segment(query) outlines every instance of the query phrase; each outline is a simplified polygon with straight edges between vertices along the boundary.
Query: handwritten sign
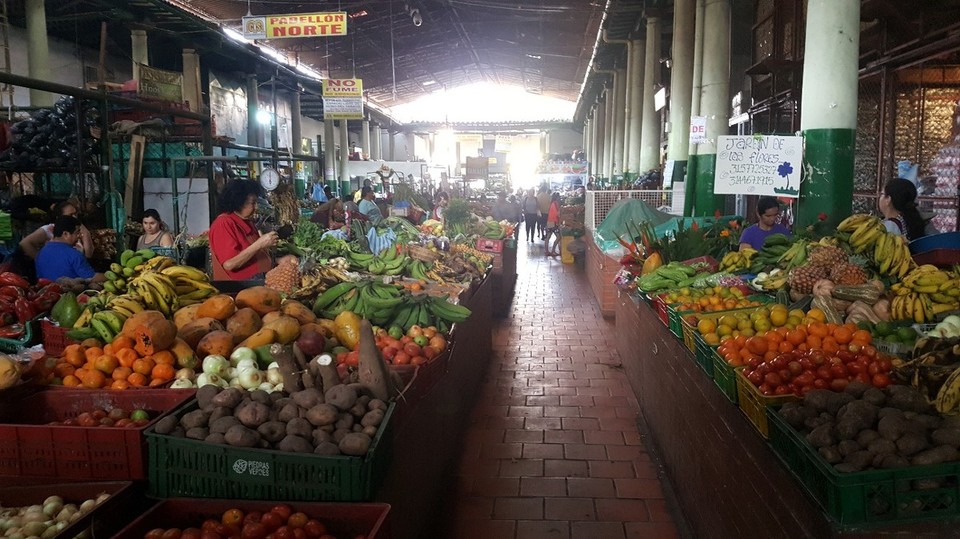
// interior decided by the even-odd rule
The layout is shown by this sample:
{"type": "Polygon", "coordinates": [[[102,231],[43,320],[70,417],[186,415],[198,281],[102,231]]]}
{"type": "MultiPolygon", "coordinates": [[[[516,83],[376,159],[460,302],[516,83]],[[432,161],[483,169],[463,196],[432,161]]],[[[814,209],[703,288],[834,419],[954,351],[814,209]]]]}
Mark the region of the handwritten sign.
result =
{"type": "Polygon", "coordinates": [[[274,39],[329,36],[342,36],[347,34],[347,14],[343,12],[330,12],[328,13],[310,13],[283,15],[251,16],[243,17],[243,34],[246,39],[274,39]]]}
{"type": "Polygon", "coordinates": [[[689,144],[702,144],[707,142],[706,131],[707,118],[704,116],[692,116],[690,122],[689,144]]]}
{"type": "Polygon", "coordinates": [[[798,198],[800,190],[800,178],[802,155],[802,138],[793,136],[768,136],[759,135],[755,136],[718,136],[714,194],[725,194],[769,195],[779,197],[798,198]]]}
{"type": "Polygon", "coordinates": [[[140,64],[138,87],[138,95],[142,97],[147,97],[176,102],[183,102],[182,91],[182,73],[163,70],[140,64]]]}

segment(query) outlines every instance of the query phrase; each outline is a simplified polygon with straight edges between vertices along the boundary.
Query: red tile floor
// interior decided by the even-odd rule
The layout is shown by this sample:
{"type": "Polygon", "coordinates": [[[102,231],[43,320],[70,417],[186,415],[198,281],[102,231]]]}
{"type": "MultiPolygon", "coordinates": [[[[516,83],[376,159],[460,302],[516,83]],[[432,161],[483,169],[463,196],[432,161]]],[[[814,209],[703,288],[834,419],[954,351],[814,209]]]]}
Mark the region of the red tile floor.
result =
{"type": "Polygon", "coordinates": [[[602,318],[582,269],[543,256],[542,243],[526,244],[520,236],[518,262],[518,281],[510,315],[495,326],[493,357],[473,412],[453,490],[449,520],[441,537],[500,539],[571,538],[575,539],[668,538],[679,536],[674,516],[677,512],[666,498],[658,467],[648,452],[638,426],[638,403],[620,366],[613,321],[602,318]]]}

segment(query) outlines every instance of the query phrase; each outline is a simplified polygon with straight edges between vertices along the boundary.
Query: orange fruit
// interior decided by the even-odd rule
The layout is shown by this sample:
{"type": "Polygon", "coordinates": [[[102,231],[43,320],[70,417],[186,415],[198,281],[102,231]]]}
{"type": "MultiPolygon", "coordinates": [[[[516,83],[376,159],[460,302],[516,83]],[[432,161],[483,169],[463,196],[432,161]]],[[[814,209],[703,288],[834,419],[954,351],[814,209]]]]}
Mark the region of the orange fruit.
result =
{"type": "Polygon", "coordinates": [[[169,351],[164,350],[164,351],[159,352],[152,355],[151,358],[157,365],[168,365],[172,366],[176,364],[176,357],[169,351]]]}
{"type": "Polygon", "coordinates": [[[112,344],[114,350],[117,351],[125,349],[133,349],[135,342],[132,338],[122,335],[118,335],[114,340],[112,344]]]}
{"type": "Polygon", "coordinates": [[[86,362],[85,348],[78,344],[70,344],[64,350],[63,357],[67,363],[75,367],[80,367],[86,362]]]}
{"type": "Polygon", "coordinates": [[[144,387],[147,383],[147,378],[143,374],[135,372],[135,373],[129,375],[126,381],[133,387],[144,387]]]}
{"type": "Polygon", "coordinates": [[[807,346],[811,349],[822,349],[822,340],[820,336],[814,335],[812,334],[807,337],[806,342],[807,346]]]}
{"type": "Polygon", "coordinates": [[[58,362],[54,368],[54,374],[61,378],[71,375],[75,372],[76,368],[72,365],[66,362],[58,362]]]}
{"type": "Polygon", "coordinates": [[[107,343],[109,344],[107,344],[103,346],[104,354],[109,355],[114,355],[114,349],[112,345],[112,344],[107,343]]]}
{"type": "Polygon", "coordinates": [[[778,353],[774,350],[768,350],[763,356],[764,361],[771,361],[777,357],[778,353]]]}
{"type": "Polygon", "coordinates": [[[829,355],[833,355],[840,351],[840,347],[836,340],[832,337],[828,336],[822,340],[822,348],[825,353],[829,355]]]}
{"type": "Polygon", "coordinates": [[[852,341],[853,336],[853,332],[848,328],[844,326],[835,329],[832,335],[835,340],[837,344],[843,345],[847,344],[852,341]]]}
{"type": "Polygon", "coordinates": [[[85,375],[82,380],[84,388],[85,387],[94,389],[104,387],[106,384],[106,377],[103,372],[96,370],[90,370],[85,375]]]}
{"type": "Polygon", "coordinates": [[[698,320],[697,326],[698,330],[701,335],[705,335],[716,331],[716,323],[712,320],[705,318],[698,320]]]}
{"type": "Polygon", "coordinates": [[[784,340],[779,343],[778,348],[778,353],[786,353],[794,351],[794,345],[790,341],[784,340]]]}
{"type": "Polygon", "coordinates": [[[145,376],[149,376],[151,372],[155,365],[155,363],[152,359],[148,358],[141,358],[134,361],[133,366],[133,372],[141,374],[145,376]]]}
{"type": "Polygon", "coordinates": [[[157,363],[151,371],[151,378],[158,381],[166,382],[174,378],[175,372],[174,368],[171,364],[157,363]]]}
{"type": "Polygon", "coordinates": [[[872,336],[869,331],[860,329],[856,331],[852,334],[852,341],[856,341],[868,344],[872,343],[872,336]]]}
{"type": "Polygon", "coordinates": [[[120,366],[113,370],[112,375],[112,380],[126,380],[133,372],[130,367],[120,366]]]}
{"type": "Polygon", "coordinates": [[[136,351],[131,348],[118,349],[116,355],[121,366],[126,367],[132,367],[134,363],[139,357],[136,351]]]}
{"type": "Polygon", "coordinates": [[[111,374],[116,368],[120,366],[118,359],[114,356],[106,354],[100,356],[95,360],[94,365],[96,369],[105,374],[111,374]]]}
{"type": "Polygon", "coordinates": [[[111,389],[116,390],[125,390],[131,387],[130,383],[126,380],[113,380],[110,386],[111,389]]]}
{"type": "Polygon", "coordinates": [[[63,385],[67,387],[76,387],[81,385],[81,381],[74,375],[73,374],[63,377],[63,385]]]}
{"type": "Polygon", "coordinates": [[[87,361],[94,361],[98,357],[104,354],[103,349],[98,346],[89,347],[85,350],[84,354],[87,361]]]}
{"type": "Polygon", "coordinates": [[[810,335],[815,336],[821,338],[828,336],[830,332],[828,328],[825,324],[818,322],[814,322],[809,325],[808,331],[810,335]]]}
{"type": "Polygon", "coordinates": [[[103,344],[97,339],[93,338],[83,340],[80,344],[84,347],[87,348],[99,347],[103,344]]]}
{"type": "Polygon", "coordinates": [[[746,348],[752,353],[759,355],[765,354],[769,349],[769,344],[765,337],[754,336],[747,339],[746,344],[746,348]]]}

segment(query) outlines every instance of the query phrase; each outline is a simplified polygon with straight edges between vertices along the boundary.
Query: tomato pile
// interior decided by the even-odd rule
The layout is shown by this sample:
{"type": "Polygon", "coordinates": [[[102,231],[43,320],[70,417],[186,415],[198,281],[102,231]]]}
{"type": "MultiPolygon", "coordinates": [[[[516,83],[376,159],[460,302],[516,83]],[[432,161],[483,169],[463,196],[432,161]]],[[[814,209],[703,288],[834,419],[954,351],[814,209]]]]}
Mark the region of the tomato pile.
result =
{"type": "MultiPolygon", "coordinates": [[[[225,511],[220,520],[206,519],[199,528],[191,527],[182,530],[178,528],[158,528],[148,531],[143,539],[337,539],[328,532],[327,526],[318,520],[310,518],[304,512],[293,512],[291,508],[283,503],[275,506],[268,512],[251,511],[247,513],[235,508],[225,511]]],[[[365,539],[365,535],[358,535],[350,539],[365,539]]]]}
{"type": "Polygon", "coordinates": [[[119,408],[115,408],[107,411],[98,407],[88,412],[84,412],[73,418],[69,418],[63,421],[53,421],[47,425],[66,426],[97,427],[138,428],[147,425],[150,420],[149,413],[141,409],[130,411],[119,408]]]}
{"type": "Polygon", "coordinates": [[[876,351],[872,344],[872,337],[869,331],[859,329],[853,324],[840,325],[816,321],[790,328],[780,327],[749,337],[742,335],[724,339],[719,345],[717,352],[729,364],[735,367],[749,365],[755,368],[762,361],[769,361],[781,354],[792,352],[822,351],[826,356],[833,356],[842,351],[858,354],[862,352],[868,356],[876,356],[876,351]]]}
{"type": "Polygon", "coordinates": [[[813,389],[829,389],[835,391],[843,391],[849,383],[854,380],[883,389],[892,383],[888,374],[893,366],[889,359],[876,353],[872,348],[865,350],[861,349],[857,352],[846,350],[839,351],[834,354],[827,354],[823,350],[813,349],[802,352],[797,351],[780,354],[768,361],[751,359],[743,373],[759,390],[764,396],[775,396],[791,394],[802,396],[813,389]]]}

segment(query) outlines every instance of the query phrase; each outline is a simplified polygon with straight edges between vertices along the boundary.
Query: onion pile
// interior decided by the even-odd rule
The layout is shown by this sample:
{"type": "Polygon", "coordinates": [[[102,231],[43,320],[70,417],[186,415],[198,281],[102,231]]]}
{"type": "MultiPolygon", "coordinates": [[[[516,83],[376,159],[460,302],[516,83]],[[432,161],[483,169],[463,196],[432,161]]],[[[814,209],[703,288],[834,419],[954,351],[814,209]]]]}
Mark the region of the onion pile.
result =
{"type": "Polygon", "coordinates": [[[58,496],[49,496],[42,504],[20,507],[0,507],[0,531],[3,537],[11,539],[51,539],[62,531],[73,522],[77,520],[108,498],[109,494],[103,493],[94,498],[88,499],[79,505],[73,504],[65,504],[63,499],[58,496]]]}

